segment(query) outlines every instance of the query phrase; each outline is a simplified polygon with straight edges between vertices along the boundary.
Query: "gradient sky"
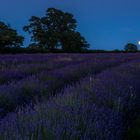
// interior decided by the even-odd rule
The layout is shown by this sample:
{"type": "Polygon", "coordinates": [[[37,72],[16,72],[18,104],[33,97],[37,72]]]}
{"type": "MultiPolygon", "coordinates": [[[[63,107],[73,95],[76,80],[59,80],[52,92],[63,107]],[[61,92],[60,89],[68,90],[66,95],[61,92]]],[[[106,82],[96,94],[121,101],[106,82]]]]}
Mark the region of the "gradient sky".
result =
{"type": "Polygon", "coordinates": [[[37,16],[44,16],[47,8],[52,7],[60,9],[69,12],[73,14],[77,20],[78,24],[78,29],[81,33],[91,45],[91,49],[103,49],[107,50],[118,49],[122,49],[126,43],[131,42],[136,44],[140,39],[140,0],[0,0],[0,20],[10,24],[13,28],[17,29],[20,34],[27,38],[24,43],[26,47],[29,42],[29,35],[22,31],[22,27],[27,24],[29,19],[32,15],[37,16]]]}

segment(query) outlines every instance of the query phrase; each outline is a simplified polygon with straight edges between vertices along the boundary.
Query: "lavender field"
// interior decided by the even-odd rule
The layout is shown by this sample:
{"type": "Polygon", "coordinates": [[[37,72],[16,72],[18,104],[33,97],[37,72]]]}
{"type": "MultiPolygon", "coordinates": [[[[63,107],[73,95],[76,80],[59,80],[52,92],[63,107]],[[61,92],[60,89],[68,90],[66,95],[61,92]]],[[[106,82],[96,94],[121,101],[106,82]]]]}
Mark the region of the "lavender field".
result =
{"type": "Polygon", "coordinates": [[[140,53],[108,53],[104,54],[30,54],[8,55],[0,55],[0,140],[139,140],[138,136],[140,136],[140,130],[138,127],[138,123],[140,123],[140,59],[140,53]]]}

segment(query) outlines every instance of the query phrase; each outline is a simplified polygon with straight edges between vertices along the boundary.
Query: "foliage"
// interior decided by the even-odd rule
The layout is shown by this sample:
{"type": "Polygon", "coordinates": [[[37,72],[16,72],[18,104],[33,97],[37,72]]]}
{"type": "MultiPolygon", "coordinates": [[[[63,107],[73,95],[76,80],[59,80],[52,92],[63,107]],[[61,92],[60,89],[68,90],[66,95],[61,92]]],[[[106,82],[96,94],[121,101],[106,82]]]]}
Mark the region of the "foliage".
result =
{"type": "Polygon", "coordinates": [[[62,49],[66,52],[80,52],[87,49],[89,46],[89,45],[84,38],[84,36],[83,38],[79,32],[65,32],[64,34],[63,32],[61,39],[62,49]]]}
{"type": "Polygon", "coordinates": [[[124,50],[128,52],[137,52],[138,50],[137,46],[135,44],[129,43],[125,45],[124,50]]]}
{"type": "Polygon", "coordinates": [[[133,126],[129,127],[127,134],[128,135],[126,135],[128,140],[139,140],[140,136],[140,114],[134,121],[133,119],[132,125],[133,126]]]}
{"type": "Polygon", "coordinates": [[[0,49],[8,47],[12,48],[10,47],[14,48],[12,47],[18,47],[19,49],[20,45],[22,45],[24,38],[22,36],[18,35],[16,30],[12,29],[8,24],[7,26],[4,22],[0,22],[0,49]]]}
{"type": "Polygon", "coordinates": [[[79,32],[76,32],[76,28],[77,26],[76,21],[74,17],[71,13],[64,12],[60,10],[53,8],[48,8],[48,9],[45,16],[40,18],[41,17],[32,16],[30,20],[29,21],[29,25],[23,27],[24,31],[29,32],[31,35],[32,33],[32,41],[34,41],[39,47],[44,48],[44,47],[52,51],[62,45],[62,49],[66,51],[68,50],[75,51],[75,50],[77,51],[85,49],[87,49],[89,45],[88,44],[85,40],[84,37],[81,36],[79,32]]]}

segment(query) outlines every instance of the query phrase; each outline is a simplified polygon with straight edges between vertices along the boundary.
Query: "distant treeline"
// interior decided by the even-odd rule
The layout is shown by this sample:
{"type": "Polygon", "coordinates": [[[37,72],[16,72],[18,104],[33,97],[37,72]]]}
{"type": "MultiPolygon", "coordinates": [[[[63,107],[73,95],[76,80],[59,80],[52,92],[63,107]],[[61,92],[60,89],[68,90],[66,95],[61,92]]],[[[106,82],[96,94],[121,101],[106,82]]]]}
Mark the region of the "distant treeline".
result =
{"type": "MultiPolygon", "coordinates": [[[[100,53],[105,52],[103,53],[110,52],[124,52],[122,51],[116,50],[112,51],[98,50],[89,50],[90,45],[89,44],[83,36],[77,30],[77,22],[73,15],[71,13],[65,12],[62,11],[54,8],[48,8],[44,17],[42,17],[32,16],[29,20],[29,24],[23,27],[23,30],[31,35],[31,44],[25,48],[21,47],[23,45],[24,37],[20,35],[19,36],[17,32],[15,29],[11,28],[9,24],[5,24],[4,22],[0,21],[0,53],[50,53],[48,52],[61,53],[65,52],[72,53],[92,53],[97,52],[95,53],[100,53]]],[[[136,52],[138,51],[137,46],[131,43],[129,43],[125,46],[124,51],[127,52],[136,52]]]]}
{"type": "MultiPolygon", "coordinates": [[[[33,48],[35,49],[31,48],[25,48],[21,47],[17,48],[13,47],[14,48],[8,47],[0,49],[0,53],[3,54],[7,54],[7,53],[11,54],[26,53],[30,54],[33,53],[128,53],[128,51],[122,50],[84,50],[77,52],[68,51],[70,52],[66,51],[65,51],[61,49],[54,49],[53,52],[49,50],[42,48],[33,48]]],[[[140,52],[140,51],[136,51],[132,52],[134,51],[129,51],[129,53],[133,53],[140,52]]]]}

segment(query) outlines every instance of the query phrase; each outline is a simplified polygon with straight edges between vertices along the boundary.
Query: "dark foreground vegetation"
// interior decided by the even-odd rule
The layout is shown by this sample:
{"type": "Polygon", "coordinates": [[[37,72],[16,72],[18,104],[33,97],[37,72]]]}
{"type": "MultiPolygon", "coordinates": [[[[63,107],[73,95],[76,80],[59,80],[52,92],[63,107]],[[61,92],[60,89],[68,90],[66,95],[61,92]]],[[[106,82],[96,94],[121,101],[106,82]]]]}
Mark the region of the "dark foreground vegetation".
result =
{"type": "Polygon", "coordinates": [[[112,53],[108,54],[38,54],[4,55],[0,55],[0,140],[77,140],[139,140],[139,134],[140,96],[139,94],[140,90],[140,77],[139,79],[140,71],[140,57],[139,53],[127,53],[117,54],[112,53]]]}

